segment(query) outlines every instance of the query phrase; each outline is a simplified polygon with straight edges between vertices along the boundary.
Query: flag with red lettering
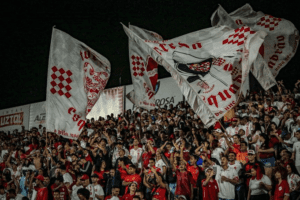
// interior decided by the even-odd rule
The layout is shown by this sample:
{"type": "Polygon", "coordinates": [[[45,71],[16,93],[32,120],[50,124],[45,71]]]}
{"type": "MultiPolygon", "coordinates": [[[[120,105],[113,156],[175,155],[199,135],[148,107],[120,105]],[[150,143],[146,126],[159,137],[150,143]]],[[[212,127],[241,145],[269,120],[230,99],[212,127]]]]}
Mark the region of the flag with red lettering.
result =
{"type": "Polygon", "coordinates": [[[139,49],[143,49],[150,56],[159,64],[165,67],[178,85],[181,91],[194,111],[201,119],[206,126],[211,126],[236,104],[240,91],[243,79],[242,75],[242,65],[246,65],[243,68],[248,69],[256,59],[259,48],[266,34],[262,31],[255,32],[248,27],[243,27],[235,29],[225,26],[221,26],[209,28],[181,36],[174,39],[161,41],[146,40],[141,38],[127,27],[123,26],[126,33],[131,40],[134,40],[139,49]],[[247,49],[247,55],[245,55],[244,47],[247,49]]]}
{"type": "MultiPolygon", "coordinates": [[[[131,97],[130,100],[133,103],[138,107],[144,108],[149,110],[155,108],[155,89],[157,82],[158,78],[158,74],[157,70],[158,66],[157,62],[143,49],[139,48],[135,40],[129,38],[129,54],[130,68],[133,86],[134,90],[130,92],[129,96],[131,97]]],[[[145,40],[161,41],[162,37],[156,33],[151,31],[146,30],[135,26],[129,25],[129,29],[141,38],[145,40]]]]}
{"type": "Polygon", "coordinates": [[[299,36],[298,31],[294,25],[294,24],[287,20],[282,18],[278,18],[258,11],[259,12],[254,11],[250,5],[247,4],[242,7],[236,10],[229,14],[220,6],[213,14],[211,18],[212,26],[221,25],[225,25],[231,27],[235,29],[241,27],[246,26],[250,27],[253,31],[265,31],[267,35],[259,51],[265,63],[259,62],[254,62],[254,67],[251,71],[258,80],[263,87],[264,87],[265,78],[261,72],[263,69],[266,73],[265,65],[273,75],[275,78],[279,72],[290,60],[294,56],[298,46],[299,36]]]}
{"type": "Polygon", "coordinates": [[[104,89],[110,76],[111,67],[110,66],[110,62],[104,57],[83,43],[77,40],[64,32],[57,29],[53,28],[50,51],[49,58],[48,76],[47,83],[46,117],[46,125],[47,131],[54,132],[67,138],[76,139],[81,132],[85,124],[86,116],[91,110],[97,101],[101,93],[104,89]]]}

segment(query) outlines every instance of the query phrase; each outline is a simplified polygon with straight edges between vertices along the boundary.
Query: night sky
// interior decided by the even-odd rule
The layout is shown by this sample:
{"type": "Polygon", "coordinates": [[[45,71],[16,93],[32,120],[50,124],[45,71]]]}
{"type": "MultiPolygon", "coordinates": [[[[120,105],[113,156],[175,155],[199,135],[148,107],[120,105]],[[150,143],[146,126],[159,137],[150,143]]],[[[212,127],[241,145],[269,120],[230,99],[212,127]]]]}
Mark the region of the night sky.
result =
{"type": "MultiPolygon", "coordinates": [[[[289,20],[299,29],[300,25],[300,20],[298,6],[290,1],[274,0],[253,1],[230,0],[232,1],[212,0],[184,1],[170,0],[152,1],[148,0],[140,1],[135,0],[111,1],[100,0],[96,1],[87,0],[59,1],[46,1],[28,0],[20,4],[16,3],[8,6],[2,6],[2,24],[1,31],[6,36],[2,38],[2,48],[0,81],[1,93],[0,109],[42,101],[46,101],[46,88],[48,60],[52,27],[54,26],[86,44],[107,58],[111,62],[112,72],[107,88],[119,86],[119,77],[122,77],[122,86],[131,84],[128,53],[128,39],[120,23],[135,25],[158,33],[165,39],[169,39],[202,29],[211,27],[210,20],[211,15],[217,8],[219,3],[229,13],[249,2],[254,10],[289,20]]],[[[286,86],[292,88],[296,80],[300,79],[299,54],[299,49],[295,56],[281,72],[277,77],[278,81],[284,79],[286,86]]],[[[161,66],[159,70],[159,78],[169,77],[171,75],[161,66]]]]}

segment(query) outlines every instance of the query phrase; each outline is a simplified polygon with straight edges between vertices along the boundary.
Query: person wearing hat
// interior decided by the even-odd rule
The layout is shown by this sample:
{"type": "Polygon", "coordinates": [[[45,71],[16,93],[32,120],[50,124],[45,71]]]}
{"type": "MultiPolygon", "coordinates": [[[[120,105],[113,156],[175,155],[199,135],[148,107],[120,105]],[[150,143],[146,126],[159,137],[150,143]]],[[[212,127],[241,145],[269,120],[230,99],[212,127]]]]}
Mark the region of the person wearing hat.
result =
{"type": "Polygon", "coordinates": [[[34,188],[34,191],[35,189],[37,193],[36,196],[36,200],[47,200],[48,198],[48,192],[49,192],[47,188],[48,187],[45,187],[43,183],[44,179],[45,178],[41,175],[37,175],[39,176],[34,177],[34,173],[32,173],[31,176],[29,187],[30,189],[34,188]],[[33,180],[35,179],[36,186],[33,187],[33,180]]]}
{"type": "Polygon", "coordinates": [[[83,187],[83,188],[87,189],[90,193],[90,195],[89,199],[91,200],[95,200],[95,192],[94,187],[91,183],[90,185],[90,177],[86,174],[85,174],[81,176],[80,181],[81,179],[81,183],[83,187]]]}
{"type": "Polygon", "coordinates": [[[103,200],[104,200],[104,192],[102,187],[99,183],[98,185],[99,177],[97,174],[92,174],[91,179],[92,179],[92,183],[94,188],[95,194],[96,199],[103,200]]]}
{"type": "Polygon", "coordinates": [[[214,179],[215,173],[212,167],[208,167],[205,171],[205,174],[206,178],[201,181],[202,193],[203,200],[218,200],[218,198],[219,188],[216,180],[214,179]]]}

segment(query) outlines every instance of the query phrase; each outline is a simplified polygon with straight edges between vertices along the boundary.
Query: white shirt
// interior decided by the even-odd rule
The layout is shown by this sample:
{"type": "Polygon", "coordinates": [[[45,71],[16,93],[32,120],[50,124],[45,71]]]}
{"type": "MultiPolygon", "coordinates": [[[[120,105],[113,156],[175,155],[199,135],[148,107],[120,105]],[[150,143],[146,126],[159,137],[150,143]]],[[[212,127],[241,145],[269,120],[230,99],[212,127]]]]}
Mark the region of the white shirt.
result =
{"type": "Polygon", "coordinates": [[[94,190],[96,195],[103,196],[104,196],[104,192],[102,186],[98,184],[96,185],[94,185],[94,190]]]}
{"type": "Polygon", "coordinates": [[[250,179],[249,186],[250,190],[251,188],[251,195],[255,195],[268,194],[268,191],[264,189],[262,189],[259,185],[260,182],[262,182],[266,184],[267,185],[271,185],[271,181],[268,176],[264,175],[263,176],[261,179],[262,180],[252,179],[254,180],[250,179]]]}
{"type": "Polygon", "coordinates": [[[94,186],[91,184],[90,184],[85,188],[90,191],[90,198],[93,198],[95,200],[95,193],[94,186]]]}
{"type": "Polygon", "coordinates": [[[300,166],[300,141],[299,141],[293,144],[293,152],[295,152],[295,166],[300,166]]]}
{"type": "Polygon", "coordinates": [[[299,175],[295,174],[292,174],[287,176],[287,180],[289,185],[289,188],[293,191],[295,190],[297,186],[300,181],[300,179],[299,175]]]}
{"type": "Polygon", "coordinates": [[[65,173],[63,176],[63,181],[64,183],[68,183],[72,184],[73,183],[73,179],[71,175],[69,173],[65,173]]]}
{"type": "Polygon", "coordinates": [[[218,147],[212,151],[211,158],[214,158],[218,160],[219,162],[220,163],[221,163],[221,159],[220,154],[225,152],[224,151],[222,148],[218,147]]]}
{"type": "Polygon", "coordinates": [[[218,197],[224,199],[235,199],[235,185],[234,185],[229,182],[223,181],[222,183],[221,178],[221,176],[224,176],[230,179],[238,179],[238,175],[235,169],[230,167],[229,167],[225,170],[221,167],[217,165],[214,166],[217,166],[216,180],[218,184],[219,188],[219,192],[218,197]]]}
{"type": "Polygon", "coordinates": [[[223,136],[220,140],[219,138],[219,143],[220,143],[223,150],[226,150],[228,147],[226,141],[226,140],[223,136]]]}
{"type": "Polygon", "coordinates": [[[72,188],[71,200],[80,200],[77,194],[77,191],[81,188],[83,188],[83,186],[79,185],[81,186],[76,186],[75,184],[72,188]]]}
{"type": "Polygon", "coordinates": [[[234,127],[234,128],[230,126],[231,127],[226,128],[227,133],[231,136],[233,136],[237,134],[238,134],[239,128],[238,126],[234,127]]]}
{"type": "Polygon", "coordinates": [[[161,173],[163,173],[163,167],[167,165],[162,161],[164,160],[161,159],[157,161],[156,160],[155,167],[158,168],[159,168],[161,173]]]}
{"type": "Polygon", "coordinates": [[[135,150],[133,147],[130,151],[130,156],[132,157],[131,161],[134,165],[137,164],[138,164],[138,166],[140,169],[142,165],[142,161],[141,158],[143,153],[143,149],[139,147],[135,150]]]}

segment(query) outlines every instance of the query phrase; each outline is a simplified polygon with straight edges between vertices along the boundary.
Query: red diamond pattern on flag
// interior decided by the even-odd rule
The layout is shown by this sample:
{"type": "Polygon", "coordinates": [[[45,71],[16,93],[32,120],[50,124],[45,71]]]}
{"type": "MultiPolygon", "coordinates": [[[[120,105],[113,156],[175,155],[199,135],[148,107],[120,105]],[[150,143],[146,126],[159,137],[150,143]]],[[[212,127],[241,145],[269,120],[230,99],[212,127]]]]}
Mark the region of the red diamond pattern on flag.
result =
{"type": "Polygon", "coordinates": [[[238,75],[239,71],[240,70],[236,67],[234,67],[231,73],[231,75],[238,75]]]}
{"type": "Polygon", "coordinates": [[[64,95],[68,98],[70,98],[72,96],[69,92],[72,88],[71,89],[70,83],[73,81],[69,78],[72,76],[72,73],[69,69],[67,72],[62,68],[61,68],[58,70],[56,66],[53,66],[51,69],[53,72],[51,76],[52,80],[50,83],[52,86],[52,88],[50,90],[52,94],[58,93],[60,96],[64,95]]]}
{"type": "Polygon", "coordinates": [[[266,15],[260,19],[257,23],[257,25],[258,25],[270,30],[271,31],[273,31],[274,30],[277,25],[278,27],[278,25],[281,20],[281,18],[277,18],[270,15],[266,15]]]}
{"type": "Polygon", "coordinates": [[[235,34],[231,34],[227,39],[223,40],[223,45],[227,44],[231,44],[235,45],[236,44],[238,46],[243,45],[246,37],[250,34],[254,34],[255,32],[250,29],[250,27],[244,26],[243,27],[235,29],[235,34]]]}
{"type": "Polygon", "coordinates": [[[133,76],[141,76],[145,75],[143,73],[145,70],[143,61],[142,57],[141,57],[137,55],[132,55],[131,58],[132,62],[130,63],[134,66],[132,67],[133,71],[133,76]]]}
{"type": "Polygon", "coordinates": [[[214,60],[213,60],[212,64],[215,65],[220,66],[225,63],[226,60],[222,58],[218,58],[214,60]]]}
{"type": "Polygon", "coordinates": [[[209,71],[210,67],[210,62],[204,62],[200,64],[193,64],[189,65],[189,69],[196,71],[202,72],[206,72],[209,71]]]}

